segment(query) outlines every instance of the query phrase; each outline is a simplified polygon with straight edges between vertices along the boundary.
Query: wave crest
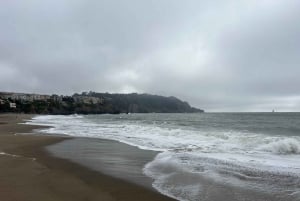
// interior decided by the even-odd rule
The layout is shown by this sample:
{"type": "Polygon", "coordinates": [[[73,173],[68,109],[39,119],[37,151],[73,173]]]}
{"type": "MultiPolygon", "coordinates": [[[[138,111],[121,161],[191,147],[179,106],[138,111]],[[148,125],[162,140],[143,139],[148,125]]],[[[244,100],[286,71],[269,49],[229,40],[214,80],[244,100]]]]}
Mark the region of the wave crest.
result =
{"type": "Polygon", "coordinates": [[[296,139],[283,139],[278,141],[277,141],[269,143],[269,144],[263,146],[262,149],[263,150],[277,154],[285,155],[292,154],[300,154],[300,142],[296,139]]]}

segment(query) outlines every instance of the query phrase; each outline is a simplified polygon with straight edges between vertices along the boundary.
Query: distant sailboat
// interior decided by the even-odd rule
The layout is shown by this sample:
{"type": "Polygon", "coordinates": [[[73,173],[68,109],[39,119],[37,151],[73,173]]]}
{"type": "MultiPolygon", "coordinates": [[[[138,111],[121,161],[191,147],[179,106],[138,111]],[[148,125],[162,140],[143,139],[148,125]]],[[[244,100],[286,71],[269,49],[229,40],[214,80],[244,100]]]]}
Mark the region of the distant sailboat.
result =
{"type": "Polygon", "coordinates": [[[276,111],[273,109],[272,112],[273,113],[276,111]]]}

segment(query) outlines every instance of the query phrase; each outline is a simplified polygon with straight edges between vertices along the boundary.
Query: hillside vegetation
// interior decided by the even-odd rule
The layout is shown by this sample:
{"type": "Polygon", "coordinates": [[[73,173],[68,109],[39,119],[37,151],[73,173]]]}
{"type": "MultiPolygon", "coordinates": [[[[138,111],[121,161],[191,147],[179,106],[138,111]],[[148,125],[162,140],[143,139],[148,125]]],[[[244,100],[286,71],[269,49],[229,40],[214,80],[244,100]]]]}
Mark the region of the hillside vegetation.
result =
{"type": "Polygon", "coordinates": [[[90,92],[83,92],[83,93],[70,96],[46,95],[11,93],[0,93],[0,112],[18,112],[38,114],[72,114],[76,113],[81,114],[100,114],[109,113],[113,114],[124,113],[187,113],[204,112],[203,110],[191,107],[188,103],[180,100],[174,97],[168,97],[146,94],[138,94],[134,93],[130,94],[114,94],[90,92]]]}

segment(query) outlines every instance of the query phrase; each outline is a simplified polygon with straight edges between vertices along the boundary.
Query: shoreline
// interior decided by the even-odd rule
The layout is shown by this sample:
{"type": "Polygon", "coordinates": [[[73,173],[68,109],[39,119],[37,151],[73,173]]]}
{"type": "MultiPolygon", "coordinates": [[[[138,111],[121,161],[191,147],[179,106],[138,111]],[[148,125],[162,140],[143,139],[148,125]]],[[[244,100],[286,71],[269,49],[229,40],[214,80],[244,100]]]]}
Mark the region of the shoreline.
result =
{"type": "Polygon", "coordinates": [[[118,141],[105,139],[81,137],[76,137],[74,138],[68,139],[45,147],[48,152],[55,157],[69,160],[70,161],[101,173],[112,177],[145,187],[150,190],[157,192],[157,191],[152,185],[153,179],[147,176],[142,172],[146,164],[154,160],[159,152],[155,151],[139,149],[138,147],[129,145],[118,141]]]}
{"type": "Polygon", "coordinates": [[[70,200],[78,201],[83,200],[92,200],[125,201],[146,200],[152,201],[159,200],[163,201],[174,200],[159,193],[142,186],[106,175],[65,159],[57,158],[46,151],[45,146],[52,145],[63,141],[72,137],[56,136],[28,135],[29,134],[19,135],[15,133],[33,133],[32,130],[42,128],[44,126],[35,126],[22,124],[18,124],[24,120],[32,118],[35,115],[11,114],[0,114],[0,198],[7,201],[38,200],[50,201],[57,200],[67,201],[70,200]]]}

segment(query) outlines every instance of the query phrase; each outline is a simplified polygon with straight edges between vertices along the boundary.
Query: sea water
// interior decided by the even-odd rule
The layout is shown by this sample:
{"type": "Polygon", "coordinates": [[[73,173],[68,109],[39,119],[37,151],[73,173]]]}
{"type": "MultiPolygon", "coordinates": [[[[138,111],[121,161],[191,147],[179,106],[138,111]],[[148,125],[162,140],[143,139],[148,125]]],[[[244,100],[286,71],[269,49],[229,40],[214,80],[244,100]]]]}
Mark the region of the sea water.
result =
{"type": "Polygon", "coordinates": [[[51,127],[41,131],[48,134],[63,134],[78,137],[109,139],[114,140],[138,147],[141,149],[161,151],[155,158],[145,166],[143,170],[145,174],[153,179],[153,187],[162,193],[179,200],[207,200],[205,196],[205,181],[212,182],[216,185],[230,186],[236,189],[248,190],[259,193],[275,195],[278,200],[300,200],[300,113],[210,113],[188,114],[154,114],[89,115],[53,116],[37,116],[31,120],[30,124],[46,125],[51,127]]]}

